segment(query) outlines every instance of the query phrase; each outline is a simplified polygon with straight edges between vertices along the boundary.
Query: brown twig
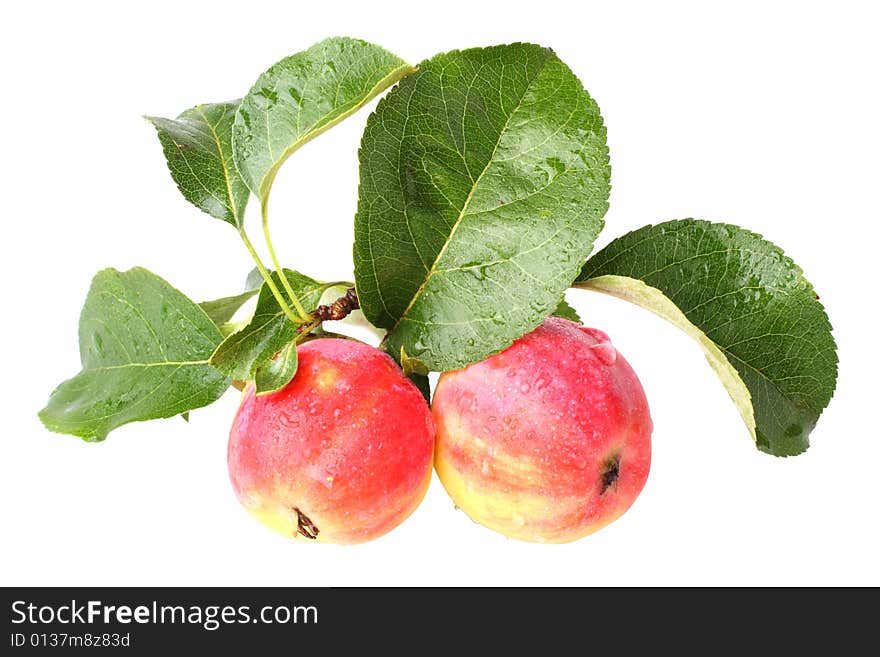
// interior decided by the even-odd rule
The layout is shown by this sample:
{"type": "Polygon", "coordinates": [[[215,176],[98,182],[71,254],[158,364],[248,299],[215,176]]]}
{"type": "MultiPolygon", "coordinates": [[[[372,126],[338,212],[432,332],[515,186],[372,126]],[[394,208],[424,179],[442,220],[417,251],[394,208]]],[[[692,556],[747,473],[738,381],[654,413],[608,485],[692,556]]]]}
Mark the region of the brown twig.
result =
{"type": "Polygon", "coordinates": [[[334,321],[343,319],[353,311],[359,308],[359,302],[356,291],[354,287],[351,287],[346,290],[346,294],[328,305],[320,305],[310,314],[316,319],[320,321],[334,321]]]}
{"type": "Polygon", "coordinates": [[[351,287],[346,290],[346,294],[330,304],[324,304],[320,305],[313,311],[309,314],[313,317],[313,321],[301,325],[298,330],[300,334],[311,331],[324,321],[337,321],[345,318],[354,310],[359,309],[359,302],[356,291],[354,287],[351,287]]]}

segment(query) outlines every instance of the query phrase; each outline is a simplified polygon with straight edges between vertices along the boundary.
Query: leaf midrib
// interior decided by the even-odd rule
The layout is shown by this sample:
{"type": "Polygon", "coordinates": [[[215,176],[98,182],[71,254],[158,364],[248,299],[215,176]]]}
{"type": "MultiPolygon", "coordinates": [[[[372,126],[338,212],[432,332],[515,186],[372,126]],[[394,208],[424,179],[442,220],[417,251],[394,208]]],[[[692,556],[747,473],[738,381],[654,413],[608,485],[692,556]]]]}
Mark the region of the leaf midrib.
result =
{"type": "Polygon", "coordinates": [[[83,372],[92,372],[109,371],[130,368],[139,368],[162,367],[173,366],[177,367],[201,365],[211,365],[210,360],[204,358],[203,360],[183,361],[167,361],[145,362],[134,362],[115,365],[111,365],[92,367],[83,370],[83,372]]]}
{"type": "MultiPolygon", "coordinates": [[[[74,427],[80,427],[92,425],[96,422],[104,422],[114,417],[126,415],[126,410],[130,415],[131,409],[141,406],[166,384],[181,367],[177,367],[173,372],[163,379],[154,387],[125,410],[117,410],[103,415],[84,418],[80,420],[68,420],[67,424],[53,423],[57,428],[73,426],[74,427]]],[[[93,437],[100,440],[104,439],[108,432],[90,431],[83,436],[80,434],[74,434],[83,437],[93,437]]],[[[187,401],[201,394],[202,390],[196,389],[185,397],[179,398],[177,403],[187,401]]]]}
{"type": "MultiPolygon", "coordinates": [[[[171,136],[168,130],[164,130],[171,142],[177,150],[183,162],[184,162],[192,177],[204,191],[209,196],[225,207],[229,207],[224,200],[216,196],[214,192],[206,186],[202,178],[193,167],[186,152],[178,141],[171,136]]],[[[157,129],[162,130],[154,121],[157,119],[180,125],[185,125],[186,118],[167,119],[160,117],[147,117],[150,121],[157,129]]],[[[229,221],[225,218],[217,217],[224,221],[229,221]]]]}
{"type": "Polygon", "coordinates": [[[241,229],[242,225],[232,190],[229,170],[223,150],[221,142],[214,126],[209,122],[202,109],[202,106],[198,106],[195,110],[203,120],[209,129],[216,145],[223,173],[226,186],[229,205],[236,227],[241,229]]]}
{"type": "Polygon", "coordinates": [[[398,318],[388,334],[392,334],[405,319],[424,290],[428,282],[434,274],[438,273],[437,267],[463,219],[467,215],[467,211],[482,178],[493,163],[495,155],[506,132],[512,117],[520,108],[526,95],[552,58],[552,53],[545,50],[545,58],[540,67],[526,86],[516,104],[509,113],[501,130],[493,150],[481,172],[473,183],[460,212],[446,240],[434,260],[429,270],[405,309],[398,318]]]}

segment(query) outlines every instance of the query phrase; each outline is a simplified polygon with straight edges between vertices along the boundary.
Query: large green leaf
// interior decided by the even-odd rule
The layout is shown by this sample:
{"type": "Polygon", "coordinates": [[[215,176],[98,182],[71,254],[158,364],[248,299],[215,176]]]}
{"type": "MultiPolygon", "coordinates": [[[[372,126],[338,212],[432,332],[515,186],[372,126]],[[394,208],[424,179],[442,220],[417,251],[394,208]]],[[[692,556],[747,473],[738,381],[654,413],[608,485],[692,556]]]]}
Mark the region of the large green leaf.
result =
{"type": "Polygon", "coordinates": [[[604,129],[598,107],[569,68],[551,50],[527,43],[443,53],[425,62],[381,101],[368,121],[360,151],[360,194],[355,226],[355,274],[361,307],[371,323],[389,330],[384,348],[397,359],[403,352],[438,371],[457,368],[496,353],[539,324],[559,303],[590,251],[608,204],[610,170],[604,129]]]}
{"type": "Polygon", "coordinates": [[[229,385],[227,378],[209,364],[209,358],[221,340],[220,332],[201,308],[162,279],[141,267],[124,272],[106,268],[94,277],[80,319],[79,334],[82,371],[75,377],[61,384],[52,394],[47,405],[38,415],[49,430],[80,436],[89,441],[102,441],[110,431],[129,422],[168,417],[207,405],[219,398],[229,385]]]}
{"type": "Polygon", "coordinates": [[[233,164],[232,147],[232,126],[240,101],[236,100],[222,103],[200,105],[185,111],[175,119],[156,117],[146,117],[157,129],[171,175],[185,198],[206,213],[240,228],[244,219],[244,211],[248,200],[249,190],[233,164]]]}
{"type": "Polygon", "coordinates": [[[302,145],[355,112],[377,95],[413,70],[410,65],[382,48],[364,41],[348,38],[329,38],[278,62],[261,75],[249,92],[242,100],[235,120],[233,142],[236,163],[248,186],[265,205],[276,173],[285,160],[302,145]]]}
{"type": "MultiPolygon", "coordinates": [[[[265,283],[260,290],[254,315],[246,327],[227,337],[211,356],[211,364],[234,380],[257,380],[257,393],[273,392],[287,384],[296,372],[296,349],[285,349],[296,339],[298,326],[290,321],[279,306],[277,300],[265,283]]],[[[320,282],[293,270],[283,270],[288,282],[306,309],[313,310],[319,303],[324,292],[340,284],[320,282]]],[[[273,272],[272,276],[277,285],[281,284],[279,275],[273,272]]]]}
{"type": "Polygon", "coordinates": [[[689,219],[647,226],[617,239],[587,261],[576,286],[600,291],[635,302],[676,324],[700,343],[742,415],[760,450],[776,455],[794,455],[808,449],[810,432],[833,395],[837,374],[836,348],[827,316],[814,291],[800,269],[781,249],[758,235],[735,226],[689,219]]]}

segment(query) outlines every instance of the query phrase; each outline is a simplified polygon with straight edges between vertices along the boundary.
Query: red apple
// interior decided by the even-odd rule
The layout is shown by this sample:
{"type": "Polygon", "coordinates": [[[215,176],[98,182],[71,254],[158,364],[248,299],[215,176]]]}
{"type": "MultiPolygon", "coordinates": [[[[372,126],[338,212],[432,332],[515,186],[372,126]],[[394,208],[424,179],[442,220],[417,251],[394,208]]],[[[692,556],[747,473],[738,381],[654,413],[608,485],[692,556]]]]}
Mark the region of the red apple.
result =
{"type": "Polygon", "coordinates": [[[509,348],[480,362],[441,375],[433,397],[433,412],[437,426],[435,468],[451,499],[475,521],[513,538],[537,542],[569,542],[595,531],[620,517],[632,504],[645,484],[650,467],[652,423],[644,391],[635,373],[603,332],[551,316],[538,328],[513,343],[509,348]]]}
{"type": "Polygon", "coordinates": [[[228,447],[228,466],[233,487],[241,503],[260,521],[287,536],[323,542],[349,544],[373,540],[397,526],[412,513],[424,497],[430,481],[435,428],[426,400],[389,356],[371,346],[348,339],[323,338],[305,343],[298,348],[299,369],[289,385],[274,393],[256,396],[252,383],[247,386],[233,424],[228,447]]]}

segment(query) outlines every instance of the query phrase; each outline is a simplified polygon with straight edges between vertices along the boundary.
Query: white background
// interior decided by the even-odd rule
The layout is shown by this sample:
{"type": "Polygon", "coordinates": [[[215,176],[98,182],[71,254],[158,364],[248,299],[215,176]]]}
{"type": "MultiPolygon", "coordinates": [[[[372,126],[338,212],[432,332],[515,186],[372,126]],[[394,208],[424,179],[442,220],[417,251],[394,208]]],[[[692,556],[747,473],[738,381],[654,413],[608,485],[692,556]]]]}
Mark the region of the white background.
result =
{"type": "MultiPolygon", "coordinates": [[[[15,3],[4,7],[0,30],[3,222],[2,414],[0,584],[17,585],[880,585],[876,336],[878,220],[878,21],[867,3],[646,3],[382,3],[214,2],[206,3],[15,3]],[[573,544],[550,546],[515,542],[475,524],[453,506],[436,477],[422,506],[399,528],[372,543],[349,547],[295,543],[260,526],[239,506],[229,485],[225,459],[227,432],[238,401],[234,390],[184,423],[179,418],[127,425],[99,445],[44,430],[35,416],[56,384],[78,372],[77,320],[91,277],[99,268],[146,266],[198,301],[237,292],[251,264],[233,229],[186,204],[171,181],[154,131],[140,115],[172,116],[193,104],[237,98],[274,61],[334,34],[375,41],[413,63],[444,50],[525,40],[549,46],[578,74],[603,110],[612,160],[611,208],[597,246],[646,223],[691,216],[740,224],[778,243],[803,267],[830,315],[841,361],[838,388],[804,455],[783,460],[760,453],[699,349],[682,333],[639,308],[583,290],[568,295],[588,324],[606,330],[643,380],[655,422],[653,463],[648,483],[630,511],[610,526],[573,544]]],[[[274,187],[272,211],[276,245],[284,263],[322,279],[349,278],[357,181],[357,147],[370,107],[305,147],[282,169],[274,187]]]]}

